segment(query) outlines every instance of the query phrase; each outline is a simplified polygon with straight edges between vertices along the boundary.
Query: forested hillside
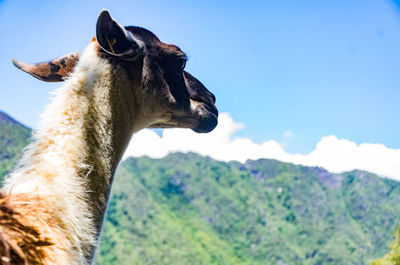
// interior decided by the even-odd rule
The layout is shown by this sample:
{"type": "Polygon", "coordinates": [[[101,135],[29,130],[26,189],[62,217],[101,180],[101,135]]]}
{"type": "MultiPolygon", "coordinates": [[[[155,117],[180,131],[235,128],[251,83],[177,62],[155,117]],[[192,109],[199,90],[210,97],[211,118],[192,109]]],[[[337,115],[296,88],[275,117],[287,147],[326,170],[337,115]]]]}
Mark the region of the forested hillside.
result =
{"type": "Polygon", "coordinates": [[[400,187],[398,182],[381,178],[365,172],[357,171],[336,175],[319,168],[303,167],[271,160],[249,161],[245,164],[220,162],[193,154],[173,154],[163,159],[135,158],[128,159],[121,165],[117,175],[101,245],[97,264],[137,264],[367,264],[387,251],[391,236],[400,218],[400,187]]]}
{"type": "Polygon", "coordinates": [[[22,148],[26,145],[31,134],[31,130],[25,126],[19,123],[3,112],[0,111],[0,177],[4,176],[7,172],[16,162],[20,156],[22,148]]]}

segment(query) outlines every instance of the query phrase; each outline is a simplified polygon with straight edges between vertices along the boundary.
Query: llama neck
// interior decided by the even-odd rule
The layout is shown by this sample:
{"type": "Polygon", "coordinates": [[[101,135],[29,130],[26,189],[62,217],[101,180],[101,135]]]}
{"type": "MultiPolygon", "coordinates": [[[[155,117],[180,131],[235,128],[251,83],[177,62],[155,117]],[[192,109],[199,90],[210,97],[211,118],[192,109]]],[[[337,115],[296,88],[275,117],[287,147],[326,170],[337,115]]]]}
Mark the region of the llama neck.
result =
{"type": "Polygon", "coordinates": [[[133,132],[141,128],[140,123],[134,116],[134,102],[126,102],[126,97],[133,98],[126,94],[134,92],[117,85],[124,83],[124,76],[119,76],[116,81],[110,64],[105,60],[97,57],[94,49],[89,46],[82,55],[74,73],[57,92],[52,101],[45,111],[43,121],[34,137],[34,142],[26,151],[19,169],[12,174],[6,188],[13,193],[26,193],[47,198],[51,203],[52,209],[63,223],[64,230],[68,237],[75,256],[77,248],[81,250],[81,259],[88,260],[92,258],[97,238],[100,232],[104,215],[106,210],[112,182],[115,171],[133,132]],[[136,122],[136,126],[131,125],[136,122]]]}

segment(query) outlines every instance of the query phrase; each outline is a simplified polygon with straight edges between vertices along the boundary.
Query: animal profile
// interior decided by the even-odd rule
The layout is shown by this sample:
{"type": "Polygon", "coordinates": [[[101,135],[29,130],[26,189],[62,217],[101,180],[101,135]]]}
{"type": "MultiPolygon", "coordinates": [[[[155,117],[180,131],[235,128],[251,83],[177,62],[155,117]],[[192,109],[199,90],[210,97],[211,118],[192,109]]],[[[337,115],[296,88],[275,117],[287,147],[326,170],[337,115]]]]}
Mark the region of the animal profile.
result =
{"type": "Polygon", "coordinates": [[[199,81],[185,70],[187,56],[178,46],[164,43],[151,32],[143,28],[131,26],[124,27],[111,17],[107,10],[102,10],[97,20],[96,35],[82,52],[67,55],[45,63],[29,64],[13,60],[15,66],[41,80],[49,82],[65,82],[56,90],[50,103],[45,109],[40,123],[33,135],[33,141],[25,150],[19,165],[9,176],[0,194],[0,264],[43,264],[72,265],[92,263],[106,210],[115,171],[133,133],[145,128],[189,128],[199,133],[207,133],[216,128],[218,113],[215,103],[215,96],[199,81]]]}

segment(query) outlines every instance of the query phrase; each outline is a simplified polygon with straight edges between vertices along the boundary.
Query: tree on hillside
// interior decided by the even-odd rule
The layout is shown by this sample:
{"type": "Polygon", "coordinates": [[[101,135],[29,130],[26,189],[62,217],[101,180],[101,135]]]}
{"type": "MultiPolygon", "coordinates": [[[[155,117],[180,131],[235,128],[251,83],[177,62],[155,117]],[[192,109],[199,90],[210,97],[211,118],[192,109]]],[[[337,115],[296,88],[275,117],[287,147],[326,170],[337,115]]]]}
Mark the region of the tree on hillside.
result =
{"type": "Polygon", "coordinates": [[[388,253],[383,256],[383,257],[373,261],[372,265],[400,265],[400,225],[395,232],[394,235],[395,240],[389,248],[390,249],[388,253]]]}

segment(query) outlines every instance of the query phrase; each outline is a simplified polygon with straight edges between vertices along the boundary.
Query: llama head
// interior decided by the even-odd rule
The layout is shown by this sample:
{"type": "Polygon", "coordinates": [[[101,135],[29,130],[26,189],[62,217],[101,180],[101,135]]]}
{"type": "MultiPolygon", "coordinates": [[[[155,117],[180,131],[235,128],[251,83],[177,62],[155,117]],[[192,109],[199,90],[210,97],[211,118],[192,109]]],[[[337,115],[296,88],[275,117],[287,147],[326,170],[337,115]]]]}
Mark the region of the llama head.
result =
{"type": "MultiPolygon", "coordinates": [[[[147,120],[146,126],[153,128],[190,128],[197,132],[203,133],[212,131],[217,125],[218,112],[215,103],[215,97],[200,81],[184,70],[187,58],[178,46],[161,42],[153,33],[143,28],[131,26],[124,27],[112,18],[107,10],[102,10],[98,18],[96,30],[95,46],[97,50],[96,55],[107,60],[114,66],[114,71],[124,71],[129,78],[127,84],[123,84],[134,92],[129,94],[135,96],[131,100],[142,105],[138,107],[147,120]]],[[[79,60],[79,53],[73,53],[48,62],[36,64],[28,64],[13,60],[14,65],[20,69],[43,81],[52,82],[62,81],[74,73],[74,67],[79,60]]]]}

